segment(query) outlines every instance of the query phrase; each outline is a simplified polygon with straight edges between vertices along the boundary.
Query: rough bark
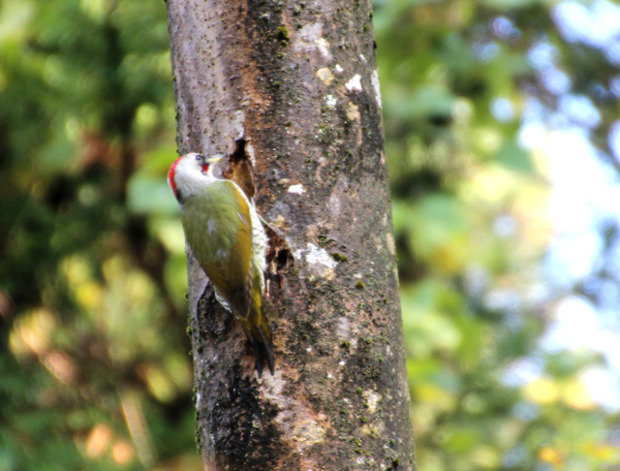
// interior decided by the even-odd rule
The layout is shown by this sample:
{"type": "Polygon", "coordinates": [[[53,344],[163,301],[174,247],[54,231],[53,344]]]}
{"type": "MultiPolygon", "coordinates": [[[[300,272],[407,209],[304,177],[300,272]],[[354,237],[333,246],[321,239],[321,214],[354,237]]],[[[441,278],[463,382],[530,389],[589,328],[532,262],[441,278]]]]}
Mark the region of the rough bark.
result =
{"type": "Polygon", "coordinates": [[[386,164],[384,153],[370,1],[334,0],[285,1],[251,0],[168,0],[168,7],[177,110],[179,152],[235,153],[237,159],[249,158],[255,169],[257,209],[281,237],[272,234],[269,255],[268,294],[277,314],[272,322],[277,370],[258,379],[239,323],[217,305],[202,271],[188,253],[189,298],[196,386],[197,435],[206,470],[337,470],[414,469],[413,450],[386,164]]]}

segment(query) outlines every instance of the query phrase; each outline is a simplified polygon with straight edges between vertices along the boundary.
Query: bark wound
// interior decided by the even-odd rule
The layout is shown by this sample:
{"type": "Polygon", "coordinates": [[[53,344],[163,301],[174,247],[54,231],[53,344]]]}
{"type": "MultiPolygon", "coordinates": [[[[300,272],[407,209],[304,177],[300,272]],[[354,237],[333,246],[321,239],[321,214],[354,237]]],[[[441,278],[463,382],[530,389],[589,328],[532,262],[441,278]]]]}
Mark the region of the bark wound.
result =
{"type": "MultiPolygon", "coordinates": [[[[281,299],[282,293],[281,284],[293,262],[293,258],[290,250],[283,235],[266,221],[264,221],[265,230],[268,237],[268,249],[266,254],[268,269],[266,275],[266,292],[269,299],[274,300],[281,299]]],[[[246,152],[247,141],[242,137],[235,140],[234,152],[227,156],[228,164],[222,176],[236,182],[250,199],[256,195],[252,162],[246,152]]]]}
{"type": "Polygon", "coordinates": [[[298,470],[317,469],[362,470],[414,469],[408,398],[387,183],[369,1],[331,0],[262,2],[246,0],[168,0],[180,152],[229,153],[232,173],[245,178],[252,162],[258,212],[270,223],[267,290],[276,312],[273,323],[276,373],[257,380],[240,326],[215,301],[210,288],[205,289],[204,277],[189,253],[190,314],[196,382],[197,431],[206,469],[298,470]]]}
{"type": "Polygon", "coordinates": [[[255,195],[255,188],[252,163],[246,153],[246,145],[247,141],[242,137],[236,140],[234,150],[228,157],[228,162],[229,164],[227,170],[223,175],[224,177],[235,181],[249,198],[253,198],[255,195]]]}

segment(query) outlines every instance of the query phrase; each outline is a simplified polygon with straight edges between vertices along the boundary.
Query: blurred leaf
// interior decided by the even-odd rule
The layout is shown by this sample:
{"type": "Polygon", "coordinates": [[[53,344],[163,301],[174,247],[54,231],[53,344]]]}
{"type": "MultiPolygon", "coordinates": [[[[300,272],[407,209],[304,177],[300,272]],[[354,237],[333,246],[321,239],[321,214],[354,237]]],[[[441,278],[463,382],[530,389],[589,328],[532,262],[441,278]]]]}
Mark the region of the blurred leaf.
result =
{"type": "Polygon", "coordinates": [[[458,294],[435,282],[429,280],[414,287],[401,291],[401,300],[403,315],[403,320],[407,348],[415,355],[428,355],[431,351],[440,350],[455,350],[461,341],[461,334],[451,320],[451,313],[458,315],[460,310],[458,294]]]}
{"type": "Polygon", "coordinates": [[[165,179],[145,176],[137,174],[129,181],[128,190],[128,209],[132,212],[139,214],[172,214],[178,212],[178,204],[173,195],[165,179]]]}
{"type": "Polygon", "coordinates": [[[528,152],[524,151],[515,141],[510,141],[505,143],[497,152],[494,157],[495,161],[506,168],[510,170],[522,172],[530,174],[534,174],[534,167],[532,163],[528,152]]]}
{"type": "Polygon", "coordinates": [[[468,239],[470,226],[467,211],[454,198],[448,195],[437,194],[428,196],[411,209],[408,224],[411,232],[409,241],[413,252],[436,268],[448,273],[455,273],[463,268],[469,256],[470,247],[468,239]]]}

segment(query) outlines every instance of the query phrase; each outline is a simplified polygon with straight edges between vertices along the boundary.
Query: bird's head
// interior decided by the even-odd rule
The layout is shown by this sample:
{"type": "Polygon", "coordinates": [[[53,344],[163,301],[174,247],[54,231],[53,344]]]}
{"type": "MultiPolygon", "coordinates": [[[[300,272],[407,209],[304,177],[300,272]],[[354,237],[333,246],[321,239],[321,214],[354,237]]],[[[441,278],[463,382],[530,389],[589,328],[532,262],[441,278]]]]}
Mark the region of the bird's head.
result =
{"type": "Polygon", "coordinates": [[[213,171],[217,163],[222,159],[222,155],[213,156],[208,158],[201,154],[197,153],[188,153],[178,158],[171,166],[168,173],[168,182],[177,200],[181,203],[187,198],[199,192],[204,186],[208,185],[217,179],[214,175],[213,171]]]}

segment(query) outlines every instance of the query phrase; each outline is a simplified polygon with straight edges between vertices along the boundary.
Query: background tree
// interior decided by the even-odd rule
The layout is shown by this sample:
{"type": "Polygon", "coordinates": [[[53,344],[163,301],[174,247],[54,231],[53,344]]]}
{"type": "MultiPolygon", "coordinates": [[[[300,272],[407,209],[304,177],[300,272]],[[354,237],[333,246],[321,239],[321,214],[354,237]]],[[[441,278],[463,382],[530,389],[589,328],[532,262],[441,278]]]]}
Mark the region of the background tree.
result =
{"type": "MultiPolygon", "coordinates": [[[[601,393],[616,397],[617,365],[603,345],[614,345],[618,310],[617,215],[613,213],[618,137],[617,6],[605,1],[560,3],[495,1],[429,3],[388,0],[375,2],[374,15],[404,321],[418,461],[423,470],[512,469],[607,469],[618,464],[617,407],[601,393]],[[602,348],[548,348],[560,318],[577,317],[583,324],[577,339],[564,329],[558,333],[576,343],[592,334],[602,348]],[[547,208],[569,200],[570,234],[548,217],[547,208]],[[569,169],[583,161],[575,179],[563,184],[556,169],[569,169]],[[606,201],[593,201],[593,181],[609,186],[606,201]],[[552,160],[548,154],[556,148],[567,151],[562,160],[552,160]],[[607,385],[591,378],[608,378],[615,374],[607,385]],[[592,331],[593,321],[605,328],[592,331]]],[[[184,332],[186,278],[184,248],[175,203],[165,182],[166,170],[175,152],[173,106],[165,4],[156,2],[75,0],[54,3],[36,0],[5,0],[0,7],[0,167],[2,174],[0,224],[0,344],[7,347],[0,356],[0,469],[202,469],[192,437],[194,428],[189,342],[184,332]]]]}

